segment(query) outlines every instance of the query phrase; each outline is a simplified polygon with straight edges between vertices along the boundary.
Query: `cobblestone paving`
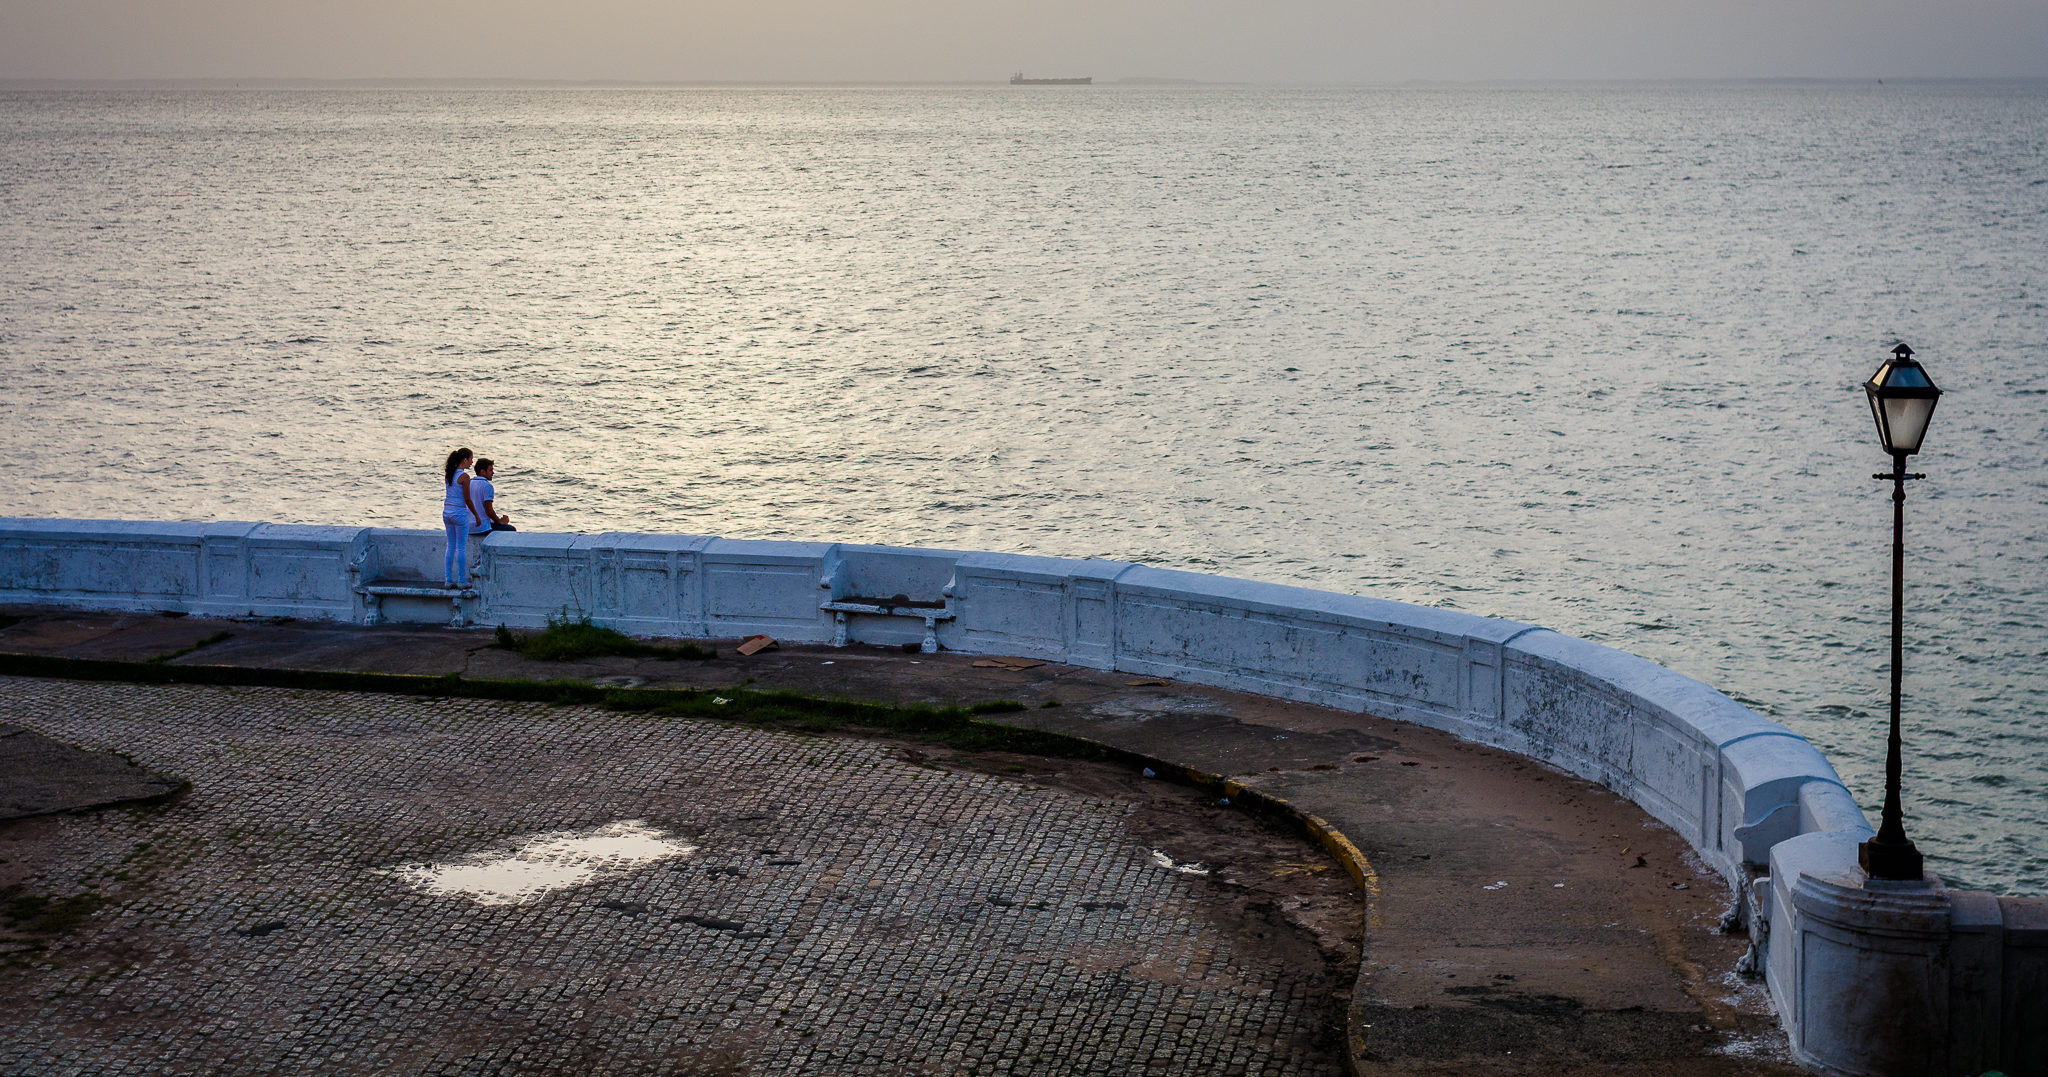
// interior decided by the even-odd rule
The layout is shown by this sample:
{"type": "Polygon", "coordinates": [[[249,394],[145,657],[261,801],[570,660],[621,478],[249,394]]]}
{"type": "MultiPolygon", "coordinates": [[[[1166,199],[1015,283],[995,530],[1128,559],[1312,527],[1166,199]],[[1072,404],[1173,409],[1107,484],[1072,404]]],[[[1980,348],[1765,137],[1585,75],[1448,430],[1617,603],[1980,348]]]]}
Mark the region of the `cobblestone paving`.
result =
{"type": "Polygon", "coordinates": [[[0,677],[0,719],[192,779],[192,793],[171,806],[22,821],[0,829],[0,879],[16,879],[15,895],[99,895],[105,903],[75,931],[0,964],[0,1074],[304,1073],[1307,1074],[1339,1072],[1323,970],[1254,940],[1272,925],[1217,917],[1201,897],[1213,881],[1163,868],[1127,825],[1133,804],[1116,796],[921,763],[886,743],[787,734],[573,707],[248,689],[108,685],[0,677]],[[512,848],[522,837],[642,819],[698,852],[523,904],[489,906],[414,890],[380,868],[512,848]]]}

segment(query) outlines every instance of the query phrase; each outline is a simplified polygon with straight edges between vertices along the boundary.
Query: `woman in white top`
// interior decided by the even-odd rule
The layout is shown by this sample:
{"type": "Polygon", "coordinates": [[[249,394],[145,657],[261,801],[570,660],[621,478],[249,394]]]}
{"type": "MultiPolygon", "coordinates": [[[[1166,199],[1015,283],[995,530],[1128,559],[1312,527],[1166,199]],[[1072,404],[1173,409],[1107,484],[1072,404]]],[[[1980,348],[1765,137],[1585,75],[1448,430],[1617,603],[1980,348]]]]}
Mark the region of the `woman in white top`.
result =
{"type": "Polygon", "coordinates": [[[471,468],[475,455],[466,448],[459,448],[448,455],[444,468],[445,493],[442,517],[447,540],[447,551],[444,567],[444,581],[448,587],[466,587],[468,582],[467,552],[470,530],[483,522],[470,498],[471,468]]]}

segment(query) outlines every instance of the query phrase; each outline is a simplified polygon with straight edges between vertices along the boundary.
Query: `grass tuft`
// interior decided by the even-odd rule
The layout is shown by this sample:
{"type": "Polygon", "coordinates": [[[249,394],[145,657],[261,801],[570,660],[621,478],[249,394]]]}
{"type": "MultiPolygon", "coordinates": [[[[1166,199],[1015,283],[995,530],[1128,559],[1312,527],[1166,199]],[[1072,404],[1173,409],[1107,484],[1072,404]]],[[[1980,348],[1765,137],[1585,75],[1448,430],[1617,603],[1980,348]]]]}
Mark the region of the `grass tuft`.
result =
{"type": "Polygon", "coordinates": [[[501,623],[495,630],[495,646],[515,652],[527,658],[542,661],[568,661],[607,655],[699,660],[715,658],[717,652],[693,644],[659,645],[638,640],[612,629],[594,625],[587,614],[571,621],[565,614],[560,617],[550,617],[545,628],[537,633],[519,635],[501,623]]]}

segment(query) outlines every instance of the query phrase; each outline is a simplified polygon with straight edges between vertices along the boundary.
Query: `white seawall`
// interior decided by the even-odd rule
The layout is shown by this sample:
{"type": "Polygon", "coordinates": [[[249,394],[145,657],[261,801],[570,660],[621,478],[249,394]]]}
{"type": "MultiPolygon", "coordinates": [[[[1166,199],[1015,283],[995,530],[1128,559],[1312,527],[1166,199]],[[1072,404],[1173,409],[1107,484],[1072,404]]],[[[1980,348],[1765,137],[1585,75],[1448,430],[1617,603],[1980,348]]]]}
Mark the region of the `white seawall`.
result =
{"type": "MultiPolygon", "coordinates": [[[[1804,739],[1707,686],[1632,655],[1528,625],[1382,600],[1113,562],[821,542],[746,541],[694,535],[500,533],[476,543],[474,591],[459,611],[474,622],[534,628],[563,613],[639,635],[728,638],[762,631],[795,642],[931,643],[952,651],[1029,656],[1273,695],[1423,724],[1541,760],[1614,789],[1681,834],[1741,898],[1772,995],[1801,1063],[1822,1074],[2048,1074],[2048,901],[1951,890],[1932,878],[1901,888],[1866,881],[1855,848],[1872,830],[1827,760],[1804,739]]],[[[244,523],[177,523],[0,518],[0,603],[364,622],[377,618],[447,622],[455,611],[445,597],[378,593],[440,578],[440,532],[244,523]]]]}

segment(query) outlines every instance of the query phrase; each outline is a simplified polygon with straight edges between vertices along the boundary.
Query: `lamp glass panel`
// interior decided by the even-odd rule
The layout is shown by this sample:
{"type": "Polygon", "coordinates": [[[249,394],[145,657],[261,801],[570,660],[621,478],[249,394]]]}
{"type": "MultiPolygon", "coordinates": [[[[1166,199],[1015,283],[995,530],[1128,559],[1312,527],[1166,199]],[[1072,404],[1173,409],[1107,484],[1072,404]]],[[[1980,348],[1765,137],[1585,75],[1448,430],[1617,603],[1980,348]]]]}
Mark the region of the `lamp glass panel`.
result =
{"type": "Polygon", "coordinates": [[[1888,364],[1875,380],[1889,389],[1931,388],[1932,384],[1923,367],[1917,364],[1907,365],[1888,364]]]}
{"type": "Polygon", "coordinates": [[[1936,402],[1934,397],[1885,398],[1881,403],[1885,413],[1883,434],[1888,438],[1887,451],[1911,454],[1919,451],[1936,402]]]}

